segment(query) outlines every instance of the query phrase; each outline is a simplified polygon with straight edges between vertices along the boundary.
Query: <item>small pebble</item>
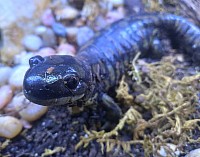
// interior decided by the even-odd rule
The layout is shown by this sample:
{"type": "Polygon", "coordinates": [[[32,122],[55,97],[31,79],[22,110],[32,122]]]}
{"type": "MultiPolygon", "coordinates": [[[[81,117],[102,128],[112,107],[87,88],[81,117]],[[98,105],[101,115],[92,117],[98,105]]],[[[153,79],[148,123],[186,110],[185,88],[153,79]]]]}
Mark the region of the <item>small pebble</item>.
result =
{"type": "Polygon", "coordinates": [[[55,55],[56,53],[54,49],[49,47],[46,47],[41,49],[36,53],[35,54],[35,55],[39,55],[43,57],[50,56],[51,55],[55,55]]]}
{"type": "Polygon", "coordinates": [[[25,51],[21,52],[21,53],[16,55],[14,59],[14,63],[16,64],[29,65],[29,59],[34,56],[34,53],[30,52],[28,53],[25,51]]]}
{"type": "Polygon", "coordinates": [[[118,11],[112,11],[108,12],[106,16],[106,20],[107,24],[110,24],[115,22],[123,18],[124,18],[124,14],[122,12],[118,11]]]}
{"type": "Polygon", "coordinates": [[[77,134],[73,134],[71,137],[71,139],[72,141],[76,139],[77,138],[77,134]]]}
{"type": "Polygon", "coordinates": [[[122,6],[124,4],[124,0],[110,0],[107,2],[111,3],[114,7],[122,6]]]}
{"type": "Polygon", "coordinates": [[[43,34],[45,31],[46,33],[46,31],[48,27],[41,25],[40,25],[36,27],[34,31],[35,34],[39,36],[43,34]]]}
{"type": "Polygon", "coordinates": [[[75,21],[75,26],[78,27],[85,26],[87,21],[86,22],[86,18],[80,18],[75,21]]]}
{"type": "Polygon", "coordinates": [[[22,125],[20,121],[18,119],[11,116],[3,116],[1,117],[0,118],[0,136],[3,137],[7,138],[11,139],[9,138],[14,138],[16,136],[20,133],[22,129],[22,125]]]}
{"type": "Polygon", "coordinates": [[[18,110],[17,112],[13,103],[12,104],[12,99],[11,102],[3,108],[3,112],[7,114],[8,115],[16,117],[19,117],[18,110]]]}
{"type": "Polygon", "coordinates": [[[20,94],[14,96],[13,101],[12,99],[12,104],[13,104],[17,112],[18,110],[19,114],[21,117],[23,119],[30,122],[34,121],[38,119],[46,113],[48,108],[47,106],[43,106],[33,103],[26,99],[24,95],[20,93],[20,94]]]}
{"type": "Polygon", "coordinates": [[[66,31],[66,27],[61,23],[55,22],[52,26],[52,28],[55,34],[61,37],[66,37],[67,33],[66,31]]]}
{"type": "Polygon", "coordinates": [[[22,122],[23,128],[28,129],[32,128],[32,125],[30,124],[31,123],[23,119],[20,119],[21,124],[22,122]]]}
{"type": "Polygon", "coordinates": [[[85,26],[81,27],[80,26],[77,36],[77,42],[79,46],[81,46],[91,39],[94,35],[94,31],[89,27],[85,26]]]}
{"type": "Polygon", "coordinates": [[[160,157],[160,156],[164,157],[168,157],[169,154],[167,153],[168,151],[173,152],[173,153],[175,156],[179,156],[180,155],[180,151],[178,150],[176,145],[169,143],[167,143],[166,146],[162,146],[159,148],[161,149],[156,152],[160,155],[159,156],[155,155],[155,157],[160,157]]]}
{"type": "Polygon", "coordinates": [[[47,9],[47,11],[46,9],[42,15],[41,19],[42,23],[46,26],[51,26],[55,21],[53,14],[51,9],[47,9]]]}
{"type": "Polygon", "coordinates": [[[11,86],[7,85],[3,85],[5,86],[0,87],[0,94],[1,92],[0,97],[0,110],[6,106],[12,99],[13,96],[13,92],[11,86]]]}
{"type": "Polygon", "coordinates": [[[36,35],[28,35],[24,37],[23,40],[23,44],[26,49],[30,51],[36,51],[42,46],[42,42],[41,38],[36,35]]]}
{"type": "Polygon", "coordinates": [[[1,73],[0,81],[0,85],[3,85],[7,83],[12,71],[12,68],[11,68],[7,66],[4,66],[0,67],[0,75],[1,73]]]}
{"type": "Polygon", "coordinates": [[[184,59],[184,55],[182,54],[177,54],[176,57],[177,61],[182,62],[186,61],[184,59]]]}
{"type": "Polygon", "coordinates": [[[58,21],[61,20],[71,20],[77,17],[79,13],[78,10],[70,6],[67,6],[62,9],[60,9],[56,10],[55,15],[56,13],[56,18],[58,21]]]}
{"type": "Polygon", "coordinates": [[[46,47],[52,47],[56,46],[57,43],[55,34],[54,33],[52,29],[50,28],[48,28],[44,26],[39,26],[35,29],[35,33],[39,36],[40,36],[43,42],[43,46],[46,47]]]}
{"type": "Polygon", "coordinates": [[[200,155],[200,148],[193,150],[188,153],[185,157],[199,157],[200,155]]]}
{"type": "Polygon", "coordinates": [[[9,81],[8,81],[11,86],[17,89],[22,89],[24,77],[26,72],[29,68],[29,66],[27,65],[20,65],[18,66],[17,66],[14,68],[12,73],[9,79],[9,81]]]}
{"type": "Polygon", "coordinates": [[[96,31],[100,31],[102,29],[106,27],[107,23],[104,17],[102,16],[97,16],[96,20],[95,29],[96,31]]]}
{"type": "Polygon", "coordinates": [[[78,28],[76,27],[66,27],[67,36],[72,38],[77,36],[78,30],[78,28]]]}
{"type": "Polygon", "coordinates": [[[13,60],[15,55],[19,53],[21,51],[21,47],[22,47],[20,42],[21,42],[21,40],[19,41],[20,45],[20,46],[16,44],[17,45],[9,44],[9,43],[5,45],[2,49],[1,47],[0,53],[0,57],[2,63],[3,62],[10,64],[9,65],[13,64],[13,60]]]}
{"type": "Polygon", "coordinates": [[[67,43],[59,45],[58,50],[57,48],[58,53],[56,54],[61,55],[69,55],[74,56],[76,52],[75,47],[73,45],[67,43]]]}
{"type": "Polygon", "coordinates": [[[135,99],[135,102],[141,104],[144,102],[145,102],[146,98],[144,94],[139,94],[141,95],[137,95],[135,99]]]}

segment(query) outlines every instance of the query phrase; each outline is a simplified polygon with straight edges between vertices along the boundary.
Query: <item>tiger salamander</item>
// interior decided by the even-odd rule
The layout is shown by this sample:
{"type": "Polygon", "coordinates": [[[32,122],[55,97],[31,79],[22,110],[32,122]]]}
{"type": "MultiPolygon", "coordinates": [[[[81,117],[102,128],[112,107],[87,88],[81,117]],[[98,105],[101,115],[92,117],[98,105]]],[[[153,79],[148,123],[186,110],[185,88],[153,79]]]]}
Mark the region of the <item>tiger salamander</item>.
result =
{"type": "Polygon", "coordinates": [[[36,56],[29,59],[30,68],[26,73],[24,80],[24,85],[23,90],[26,98],[35,103],[43,105],[61,105],[80,104],[101,103],[107,105],[110,111],[114,110],[120,115],[120,109],[113,100],[107,93],[111,88],[116,86],[127,69],[129,64],[133,59],[137,52],[141,52],[142,57],[154,55],[154,50],[159,50],[159,33],[165,34],[175,48],[182,48],[184,53],[188,54],[196,61],[200,61],[200,29],[192,23],[182,17],[165,13],[133,16],[121,20],[111,25],[95,35],[95,37],[85,44],[79,51],[75,57],[66,55],[61,56],[55,55],[46,57],[36,56]],[[158,32],[155,35],[155,30],[158,32]]]}

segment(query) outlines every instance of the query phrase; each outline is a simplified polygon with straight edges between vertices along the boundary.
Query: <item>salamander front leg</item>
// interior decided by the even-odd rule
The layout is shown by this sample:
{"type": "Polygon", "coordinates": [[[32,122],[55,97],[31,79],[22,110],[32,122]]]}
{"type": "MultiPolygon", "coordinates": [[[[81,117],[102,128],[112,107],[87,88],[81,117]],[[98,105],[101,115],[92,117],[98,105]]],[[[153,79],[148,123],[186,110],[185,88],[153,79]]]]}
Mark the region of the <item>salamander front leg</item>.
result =
{"type": "Polygon", "coordinates": [[[117,121],[121,118],[122,114],[122,112],[120,108],[116,102],[108,95],[104,93],[100,95],[102,96],[101,97],[100,99],[102,103],[102,104],[105,109],[107,113],[106,113],[110,121],[117,121]]]}

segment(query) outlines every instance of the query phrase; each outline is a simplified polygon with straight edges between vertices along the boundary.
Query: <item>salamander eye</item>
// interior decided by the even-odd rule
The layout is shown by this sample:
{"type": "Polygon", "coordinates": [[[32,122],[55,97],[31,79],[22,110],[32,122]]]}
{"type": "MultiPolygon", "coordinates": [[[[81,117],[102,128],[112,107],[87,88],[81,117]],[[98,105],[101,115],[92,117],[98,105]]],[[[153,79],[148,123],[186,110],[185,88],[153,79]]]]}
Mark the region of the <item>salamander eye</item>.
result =
{"type": "Polygon", "coordinates": [[[29,65],[32,67],[44,61],[44,57],[43,59],[42,57],[38,55],[38,56],[31,57],[29,60],[29,65]]]}
{"type": "Polygon", "coordinates": [[[79,83],[79,78],[76,76],[65,76],[64,79],[64,84],[67,88],[71,89],[75,89],[79,83]]]}

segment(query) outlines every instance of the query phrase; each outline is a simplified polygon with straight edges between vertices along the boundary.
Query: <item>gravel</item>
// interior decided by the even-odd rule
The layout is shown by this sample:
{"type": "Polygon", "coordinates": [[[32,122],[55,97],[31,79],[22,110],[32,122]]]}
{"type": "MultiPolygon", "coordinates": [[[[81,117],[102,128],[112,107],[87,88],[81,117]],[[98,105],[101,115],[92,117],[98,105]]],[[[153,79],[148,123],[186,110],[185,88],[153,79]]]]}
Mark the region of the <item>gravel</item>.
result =
{"type": "Polygon", "coordinates": [[[52,10],[50,9],[48,9],[44,11],[41,17],[41,21],[43,25],[47,26],[51,26],[55,21],[52,10]]]}
{"type": "Polygon", "coordinates": [[[80,27],[77,35],[77,43],[80,47],[81,46],[91,39],[94,35],[94,32],[90,27],[86,26],[82,26],[84,27],[80,27]]]}
{"type": "Polygon", "coordinates": [[[28,35],[23,38],[23,44],[26,49],[30,51],[37,51],[40,47],[41,49],[41,47],[43,44],[41,38],[39,36],[32,34],[28,35]]]}
{"type": "Polygon", "coordinates": [[[27,65],[18,65],[20,66],[16,66],[13,70],[11,75],[9,79],[9,83],[13,88],[18,89],[22,89],[24,77],[26,72],[29,68],[29,66],[27,65]]]}
{"type": "Polygon", "coordinates": [[[54,24],[53,22],[52,28],[55,34],[60,37],[66,37],[67,34],[66,29],[66,28],[62,23],[56,22],[54,24]]]}
{"type": "Polygon", "coordinates": [[[39,36],[41,37],[43,44],[44,47],[55,47],[57,43],[56,38],[56,36],[53,30],[50,28],[43,26],[39,26],[35,29],[35,33],[39,36]]]}
{"type": "Polygon", "coordinates": [[[0,66],[0,75],[1,73],[0,81],[0,85],[4,85],[5,84],[8,82],[8,78],[9,78],[11,74],[12,68],[8,66],[0,66]]]}

